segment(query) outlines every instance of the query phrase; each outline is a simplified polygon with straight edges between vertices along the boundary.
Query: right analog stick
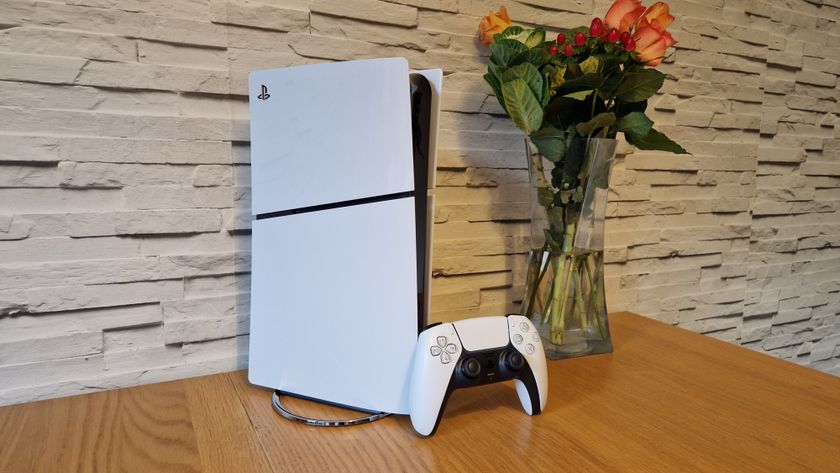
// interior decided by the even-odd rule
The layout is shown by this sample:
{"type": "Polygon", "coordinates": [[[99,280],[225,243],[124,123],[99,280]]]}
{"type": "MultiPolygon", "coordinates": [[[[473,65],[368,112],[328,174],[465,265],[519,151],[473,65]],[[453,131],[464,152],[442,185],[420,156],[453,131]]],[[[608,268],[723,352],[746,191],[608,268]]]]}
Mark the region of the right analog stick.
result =
{"type": "Polygon", "coordinates": [[[471,357],[464,360],[462,364],[461,369],[465,376],[469,378],[476,378],[480,374],[481,370],[481,366],[478,360],[471,357]]]}
{"type": "Polygon", "coordinates": [[[525,360],[521,353],[517,351],[512,351],[507,354],[505,358],[505,363],[508,368],[512,370],[517,371],[521,369],[525,365],[525,360]]]}

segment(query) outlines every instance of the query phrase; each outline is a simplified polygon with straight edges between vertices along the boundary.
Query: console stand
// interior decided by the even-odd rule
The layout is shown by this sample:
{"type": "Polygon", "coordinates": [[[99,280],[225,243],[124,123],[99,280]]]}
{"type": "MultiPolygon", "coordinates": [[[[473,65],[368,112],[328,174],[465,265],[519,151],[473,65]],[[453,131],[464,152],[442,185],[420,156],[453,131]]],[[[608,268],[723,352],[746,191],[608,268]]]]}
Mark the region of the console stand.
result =
{"type": "Polygon", "coordinates": [[[372,422],[391,415],[390,413],[381,412],[357,418],[344,420],[323,420],[310,418],[293,413],[283,406],[280,399],[282,394],[279,390],[275,390],[272,397],[272,404],[275,411],[283,417],[287,419],[303,423],[310,426],[327,427],[336,427],[358,425],[372,422]]]}

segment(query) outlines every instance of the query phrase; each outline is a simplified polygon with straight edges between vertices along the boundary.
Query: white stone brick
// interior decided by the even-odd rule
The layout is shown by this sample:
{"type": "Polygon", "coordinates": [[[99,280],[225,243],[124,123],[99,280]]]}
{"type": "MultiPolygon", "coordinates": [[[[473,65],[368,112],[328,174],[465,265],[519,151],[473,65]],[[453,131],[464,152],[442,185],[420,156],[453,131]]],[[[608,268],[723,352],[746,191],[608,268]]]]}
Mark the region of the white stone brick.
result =
{"type": "Polygon", "coordinates": [[[189,363],[195,363],[203,361],[217,359],[221,357],[229,357],[246,358],[249,346],[249,335],[240,335],[235,337],[220,339],[194,343],[184,343],[182,351],[185,361],[189,363]]]}
{"type": "Polygon", "coordinates": [[[182,355],[180,346],[161,345],[153,347],[133,350],[110,352],[104,355],[105,372],[116,373],[132,372],[140,370],[148,370],[154,368],[164,368],[177,366],[183,364],[182,355]]]}
{"type": "Polygon", "coordinates": [[[313,13],[311,19],[313,32],[323,36],[342,37],[384,45],[397,46],[418,50],[439,49],[448,49],[450,42],[450,35],[443,33],[429,32],[418,29],[407,29],[402,27],[356,21],[321,14],[313,13]]]}
{"type": "Polygon", "coordinates": [[[165,331],[165,340],[167,344],[184,343],[212,340],[247,334],[249,329],[249,318],[242,316],[232,317],[187,319],[168,322],[164,325],[165,331]]]}
{"type": "MultiPolygon", "coordinates": [[[[82,6],[43,3],[32,9],[31,16],[23,18],[38,25],[60,28],[69,28],[100,33],[113,33],[125,36],[188,44],[199,44],[211,46],[225,46],[224,36],[219,28],[204,21],[171,17],[171,10],[166,9],[166,14],[143,14],[108,8],[94,8],[82,6]]],[[[182,10],[183,6],[174,5],[175,11],[182,10]]],[[[143,2],[147,7],[150,3],[143,2]]],[[[184,6],[184,1],[178,3],[184,6]]],[[[163,8],[169,7],[168,3],[163,8]]]]}
{"type": "MultiPolygon", "coordinates": [[[[59,337],[71,333],[85,333],[100,332],[104,330],[130,327],[147,326],[151,324],[160,324],[162,320],[162,313],[159,303],[100,308],[83,310],[70,310],[62,312],[33,315],[23,315],[3,320],[0,332],[0,343],[5,343],[9,341],[59,337]]],[[[161,295],[165,295],[166,291],[162,291],[161,295]]],[[[170,291],[170,295],[175,294],[170,291]]]]}
{"type": "Polygon", "coordinates": [[[202,276],[185,278],[184,285],[184,295],[186,299],[204,298],[213,296],[230,295],[242,292],[246,292],[250,290],[250,274],[229,274],[218,276],[202,276]]]}
{"type": "Polygon", "coordinates": [[[60,140],[60,155],[63,160],[126,163],[219,164],[227,164],[231,162],[231,143],[208,141],[194,141],[188,142],[178,141],[82,138],[66,138],[60,140]]]}
{"type": "MultiPolygon", "coordinates": [[[[139,242],[123,238],[83,238],[49,237],[47,238],[29,238],[24,241],[0,241],[0,261],[5,263],[24,262],[41,262],[67,260],[81,260],[89,258],[93,254],[105,259],[116,258],[129,258],[139,256],[139,242]]],[[[0,240],[4,240],[4,232],[0,229],[0,240]]]]}
{"type": "Polygon", "coordinates": [[[54,57],[47,61],[42,60],[44,56],[24,54],[0,53],[0,62],[4,65],[0,72],[0,80],[28,81],[61,84],[72,84],[86,61],[80,58],[60,57],[54,57]]]}
{"type": "MultiPolygon", "coordinates": [[[[6,30],[0,32],[0,48],[7,52],[33,54],[47,56],[59,56],[110,61],[134,61],[136,57],[136,46],[135,41],[117,36],[59,30],[48,28],[26,27],[19,27],[6,30]]],[[[45,77],[38,82],[50,82],[50,77],[45,77]]]]}
{"type": "Polygon", "coordinates": [[[195,168],[192,177],[192,184],[196,187],[204,187],[229,186],[233,184],[232,167],[216,165],[200,165],[195,168]]]}
{"type": "Polygon", "coordinates": [[[56,139],[48,137],[32,136],[14,136],[4,135],[0,143],[0,162],[6,161],[25,162],[54,162],[59,160],[58,143],[56,139]]]}
{"type": "Polygon", "coordinates": [[[0,229],[0,241],[18,240],[22,240],[29,237],[35,224],[33,221],[17,217],[9,217],[4,226],[0,221],[0,226],[5,227],[0,229]]]}
{"type": "Polygon", "coordinates": [[[215,232],[221,229],[220,215],[218,211],[212,210],[202,210],[192,209],[181,211],[158,211],[120,212],[115,214],[115,234],[120,235],[165,234],[215,232]]]}
{"type": "Polygon", "coordinates": [[[0,376],[4,381],[3,386],[0,390],[0,403],[4,403],[7,395],[5,391],[18,386],[30,385],[36,383],[41,384],[56,383],[62,381],[73,381],[81,378],[94,377],[102,373],[104,366],[104,358],[102,354],[66,358],[59,360],[52,360],[0,366],[0,376]]]}
{"type": "Polygon", "coordinates": [[[227,67],[227,55],[225,49],[221,48],[196,47],[180,44],[174,44],[155,41],[138,40],[136,50],[131,52],[133,57],[136,53],[136,60],[142,63],[171,66],[219,70],[224,71],[227,67]]]}
{"type": "Polygon", "coordinates": [[[120,328],[112,330],[106,330],[102,335],[104,339],[104,351],[108,353],[157,347],[163,345],[163,324],[155,324],[157,325],[126,328],[120,328]]]}
{"type": "Polygon", "coordinates": [[[161,256],[160,266],[162,272],[171,277],[225,274],[250,271],[250,252],[237,252],[235,253],[216,253],[183,255],[161,256]]]}
{"type": "Polygon", "coordinates": [[[249,293],[213,297],[172,301],[167,301],[162,304],[164,319],[167,324],[171,321],[180,320],[217,318],[233,317],[238,314],[247,314],[249,307],[250,297],[249,293]]]}
{"type": "Polygon", "coordinates": [[[166,90],[192,92],[226,94],[229,90],[227,72],[210,69],[200,69],[189,67],[165,66],[147,64],[106,62],[100,61],[89,61],[82,67],[80,72],[75,78],[74,82],[78,84],[108,87],[166,90]]]}
{"type": "Polygon", "coordinates": [[[6,189],[0,188],[0,213],[31,213],[58,212],[71,210],[84,211],[96,211],[113,210],[120,204],[115,201],[119,191],[115,190],[92,190],[78,191],[58,189],[6,189]]]}
{"type": "Polygon", "coordinates": [[[0,343],[0,366],[62,359],[99,354],[103,352],[103,342],[102,333],[97,331],[76,333],[47,338],[34,338],[0,343]]]}
{"type": "Polygon", "coordinates": [[[0,264],[0,287],[6,289],[30,287],[67,285],[78,284],[103,284],[115,282],[128,282],[158,279],[160,274],[158,267],[158,259],[153,257],[145,258],[94,259],[60,262],[34,263],[16,263],[0,264]]]}
{"type": "Polygon", "coordinates": [[[309,24],[309,12],[304,9],[296,9],[280,8],[264,3],[250,2],[242,0],[211,0],[211,20],[216,23],[222,23],[283,31],[295,31],[306,30],[309,24]]]}
{"type": "Polygon", "coordinates": [[[374,0],[349,0],[341,2],[335,2],[327,0],[311,0],[309,7],[312,12],[321,13],[336,16],[353,18],[380,23],[392,24],[411,27],[417,25],[417,12],[416,8],[374,0]]]}
{"type": "Polygon", "coordinates": [[[176,186],[137,186],[125,188],[123,192],[123,206],[128,209],[176,209],[199,208],[228,208],[233,206],[233,192],[231,187],[208,187],[200,188],[176,186]]]}
{"type": "Polygon", "coordinates": [[[64,161],[58,165],[62,187],[73,188],[118,188],[126,186],[149,185],[190,185],[195,168],[191,166],[183,166],[144,164],[121,164],[109,163],[64,161]]]}

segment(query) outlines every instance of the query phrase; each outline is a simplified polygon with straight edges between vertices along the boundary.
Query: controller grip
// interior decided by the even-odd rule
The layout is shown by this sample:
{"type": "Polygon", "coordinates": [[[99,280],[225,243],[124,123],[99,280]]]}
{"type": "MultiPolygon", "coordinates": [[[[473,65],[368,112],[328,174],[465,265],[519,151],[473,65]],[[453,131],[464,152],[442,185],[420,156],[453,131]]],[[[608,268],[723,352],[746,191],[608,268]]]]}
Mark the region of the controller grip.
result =
{"type": "MultiPolygon", "coordinates": [[[[446,326],[439,326],[420,334],[414,356],[413,366],[409,388],[409,411],[412,424],[416,431],[423,436],[433,435],[436,430],[445,408],[446,402],[452,389],[453,374],[456,362],[454,361],[444,363],[436,356],[431,356],[428,350],[438,336],[452,336],[448,331],[446,326]]],[[[459,344],[452,356],[456,359],[461,350],[459,344]]]]}
{"type": "Polygon", "coordinates": [[[410,418],[413,426],[417,433],[424,436],[430,436],[434,434],[438,426],[444,410],[448,396],[448,386],[435,386],[424,392],[412,392],[412,398],[410,406],[410,418]]]}

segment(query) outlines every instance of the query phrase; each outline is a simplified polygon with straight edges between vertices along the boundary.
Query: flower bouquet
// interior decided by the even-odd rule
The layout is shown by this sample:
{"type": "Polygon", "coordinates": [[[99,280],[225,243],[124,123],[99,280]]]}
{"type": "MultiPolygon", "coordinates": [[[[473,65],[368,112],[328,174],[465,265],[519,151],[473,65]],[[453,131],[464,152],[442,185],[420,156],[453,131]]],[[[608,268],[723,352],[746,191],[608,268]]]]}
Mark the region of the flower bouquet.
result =
{"type": "Polygon", "coordinates": [[[525,134],[532,191],[532,236],[522,313],[539,327],[548,357],[559,358],[613,350],[608,327],[603,274],[603,231],[609,175],[618,132],[639,149],[687,153],[681,146],[656,129],[645,113],[647,102],[662,86],[666,76],[653,68],[663,61],[667,48],[677,43],[666,30],[673,20],[668,5],[660,1],[645,9],[639,0],[616,0],[603,19],[594,17],[590,25],[570,29],[547,41],[545,29],[513,26],[504,7],[482,19],[479,27],[481,41],[490,46],[490,59],[485,77],[504,111],[525,134]]]}

